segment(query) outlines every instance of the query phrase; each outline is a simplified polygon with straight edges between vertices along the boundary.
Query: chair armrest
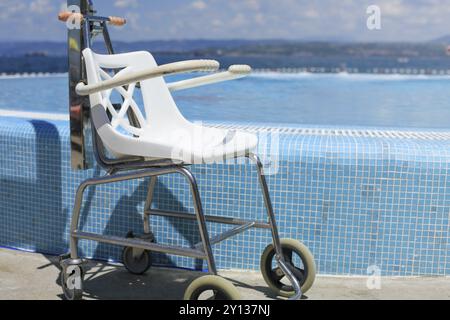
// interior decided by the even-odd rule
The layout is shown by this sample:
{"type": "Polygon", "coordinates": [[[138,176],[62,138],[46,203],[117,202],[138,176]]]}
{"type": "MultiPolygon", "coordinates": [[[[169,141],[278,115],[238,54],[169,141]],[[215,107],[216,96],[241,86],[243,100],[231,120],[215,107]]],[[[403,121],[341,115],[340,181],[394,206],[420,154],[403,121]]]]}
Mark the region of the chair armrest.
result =
{"type": "Polygon", "coordinates": [[[176,74],[194,72],[213,72],[219,70],[220,64],[214,60],[189,60],[187,61],[182,61],[145,69],[122,76],[116,77],[91,85],[87,85],[83,83],[79,83],[76,87],[77,94],[81,96],[85,96],[107,90],[127,85],[162,76],[176,74]]]}
{"type": "Polygon", "coordinates": [[[177,91],[181,90],[188,89],[200,86],[212,84],[225,81],[233,80],[245,77],[249,75],[252,70],[250,66],[246,65],[232,65],[227,71],[211,75],[204,76],[180,81],[168,84],[169,90],[173,91],[177,91]]]}

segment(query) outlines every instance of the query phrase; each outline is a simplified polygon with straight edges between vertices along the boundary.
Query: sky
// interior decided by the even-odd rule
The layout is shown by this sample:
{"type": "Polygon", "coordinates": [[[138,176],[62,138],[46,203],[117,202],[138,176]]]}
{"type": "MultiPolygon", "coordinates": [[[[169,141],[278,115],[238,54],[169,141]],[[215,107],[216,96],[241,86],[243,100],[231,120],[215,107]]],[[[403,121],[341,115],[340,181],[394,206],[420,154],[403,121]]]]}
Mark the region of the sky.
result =
{"type": "MultiPolygon", "coordinates": [[[[276,38],[298,40],[329,40],[370,42],[385,41],[426,41],[450,34],[450,0],[93,0],[101,15],[116,15],[126,17],[129,23],[125,28],[113,28],[113,38],[126,41],[166,39],[272,39],[276,38]],[[366,11],[369,5],[377,5],[381,11],[381,30],[368,30],[367,23],[369,16],[366,11]]],[[[63,41],[66,36],[65,25],[57,21],[56,16],[67,1],[61,0],[0,0],[0,41],[19,40],[40,40],[63,41]]]]}

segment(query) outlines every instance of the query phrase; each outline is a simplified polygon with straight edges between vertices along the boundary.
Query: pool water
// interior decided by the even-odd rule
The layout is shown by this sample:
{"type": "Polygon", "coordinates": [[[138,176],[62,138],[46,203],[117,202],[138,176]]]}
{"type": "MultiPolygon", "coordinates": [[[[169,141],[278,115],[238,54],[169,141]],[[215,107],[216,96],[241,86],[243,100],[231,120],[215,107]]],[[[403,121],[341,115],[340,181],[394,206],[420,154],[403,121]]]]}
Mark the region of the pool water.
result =
{"type": "MultiPolygon", "coordinates": [[[[431,128],[445,129],[450,127],[450,76],[423,76],[344,74],[302,74],[256,73],[249,78],[178,92],[173,94],[183,114],[190,120],[204,120],[308,125],[431,128]]],[[[44,113],[67,114],[68,104],[67,75],[42,77],[0,78],[2,93],[0,100],[0,109],[44,113]]],[[[167,81],[174,81],[186,78],[186,76],[169,77],[167,81]]]]}

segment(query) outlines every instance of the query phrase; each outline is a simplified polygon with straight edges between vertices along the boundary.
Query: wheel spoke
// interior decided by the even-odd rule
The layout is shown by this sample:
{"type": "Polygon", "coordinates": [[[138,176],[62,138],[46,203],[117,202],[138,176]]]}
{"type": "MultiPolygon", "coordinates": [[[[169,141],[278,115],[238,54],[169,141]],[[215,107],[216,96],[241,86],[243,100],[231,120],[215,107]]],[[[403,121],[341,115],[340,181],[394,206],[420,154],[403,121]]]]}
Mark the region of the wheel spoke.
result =
{"type": "Polygon", "coordinates": [[[286,261],[287,262],[291,264],[292,266],[293,264],[293,250],[287,249],[285,249],[283,254],[286,261]]]}
{"type": "Polygon", "coordinates": [[[278,268],[272,269],[271,274],[272,272],[272,276],[274,280],[279,282],[280,281],[285,277],[284,273],[282,272],[281,268],[277,267],[278,268]]]}
{"type": "Polygon", "coordinates": [[[211,299],[214,300],[225,300],[225,298],[224,294],[220,291],[214,290],[213,293],[213,295],[211,299]]]}
{"type": "Polygon", "coordinates": [[[289,268],[297,279],[299,280],[300,284],[303,284],[305,276],[305,271],[303,268],[295,266],[295,265],[293,261],[293,252],[292,250],[288,250],[290,251],[288,256],[285,256],[289,268]]]}
{"type": "Polygon", "coordinates": [[[295,268],[291,268],[292,271],[297,280],[302,284],[304,283],[305,273],[305,271],[299,268],[293,267],[295,268]]]}
{"type": "Polygon", "coordinates": [[[217,300],[217,298],[218,294],[216,290],[213,290],[213,295],[211,297],[207,298],[208,301],[212,301],[217,300]]]}

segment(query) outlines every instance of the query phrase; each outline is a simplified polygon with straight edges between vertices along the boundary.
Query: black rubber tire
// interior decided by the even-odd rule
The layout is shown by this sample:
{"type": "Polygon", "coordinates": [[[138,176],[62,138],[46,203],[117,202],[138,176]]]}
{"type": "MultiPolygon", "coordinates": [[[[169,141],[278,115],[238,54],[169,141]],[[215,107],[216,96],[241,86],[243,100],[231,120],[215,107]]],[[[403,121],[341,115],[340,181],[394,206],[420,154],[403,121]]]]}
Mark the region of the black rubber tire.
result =
{"type": "Polygon", "coordinates": [[[122,253],[122,261],[125,267],[131,274],[138,275],[142,275],[148,271],[151,267],[152,263],[151,253],[149,251],[145,250],[138,260],[133,257],[133,247],[125,247],[122,253]]]}
{"type": "MultiPolygon", "coordinates": [[[[313,255],[307,247],[299,241],[290,239],[281,239],[281,243],[283,252],[290,268],[300,283],[302,289],[302,293],[305,294],[313,285],[316,275],[316,265],[313,255]],[[299,256],[303,265],[303,269],[293,265],[292,258],[293,252],[294,253],[299,256]]],[[[280,296],[289,298],[296,294],[295,293],[294,287],[283,284],[281,281],[283,277],[280,268],[272,269],[272,263],[275,256],[275,252],[274,245],[272,244],[265,249],[261,259],[261,271],[265,281],[275,294],[280,296]]]]}

